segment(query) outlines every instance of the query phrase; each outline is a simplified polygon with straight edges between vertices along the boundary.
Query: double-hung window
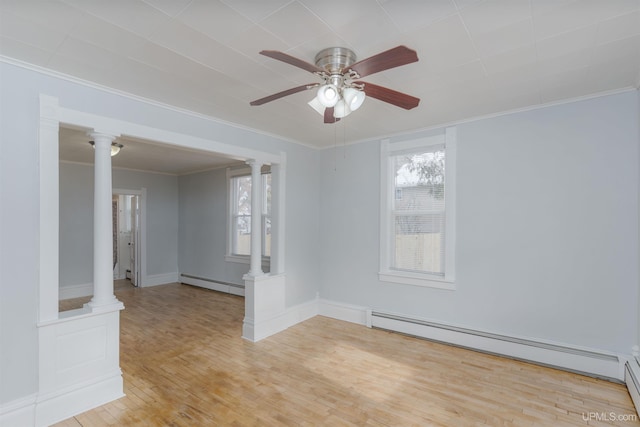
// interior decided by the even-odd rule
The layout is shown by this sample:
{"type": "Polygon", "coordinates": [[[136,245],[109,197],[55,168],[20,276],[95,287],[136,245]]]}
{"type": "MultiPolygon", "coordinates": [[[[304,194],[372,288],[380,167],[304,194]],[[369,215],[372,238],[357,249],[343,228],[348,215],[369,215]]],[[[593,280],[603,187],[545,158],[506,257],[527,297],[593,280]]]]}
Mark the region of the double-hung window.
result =
{"type": "Polygon", "coordinates": [[[393,143],[383,140],[381,148],[381,185],[380,246],[380,280],[390,282],[450,289],[455,289],[454,279],[455,267],[455,159],[456,153],[455,128],[447,128],[444,134],[408,141],[393,143]]]}
{"type": "MultiPolygon", "coordinates": [[[[251,218],[252,214],[251,207],[251,194],[252,178],[248,169],[244,168],[238,170],[228,169],[227,173],[229,186],[229,222],[228,227],[229,231],[227,257],[228,261],[248,262],[251,250],[251,218]]],[[[262,192],[261,211],[261,229],[262,255],[265,260],[270,256],[271,248],[271,172],[262,170],[261,179],[262,192]]]]}

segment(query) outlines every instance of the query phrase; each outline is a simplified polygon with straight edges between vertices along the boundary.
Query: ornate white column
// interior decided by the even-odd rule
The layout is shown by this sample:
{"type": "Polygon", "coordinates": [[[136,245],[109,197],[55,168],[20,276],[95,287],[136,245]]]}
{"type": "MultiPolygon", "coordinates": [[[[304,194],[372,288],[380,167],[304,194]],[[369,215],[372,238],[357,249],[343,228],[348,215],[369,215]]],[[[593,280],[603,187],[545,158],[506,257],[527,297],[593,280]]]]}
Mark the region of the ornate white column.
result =
{"type": "Polygon", "coordinates": [[[113,135],[95,132],[88,134],[94,141],[95,154],[94,169],[94,232],[93,279],[93,297],[87,305],[93,309],[117,303],[119,303],[114,294],[113,279],[113,240],[112,195],[111,154],[111,144],[116,137],[113,135]]]}
{"type": "Polygon", "coordinates": [[[251,168],[251,241],[250,268],[248,275],[253,277],[260,276],[264,274],[261,267],[262,255],[261,250],[262,244],[261,240],[262,234],[262,183],[261,170],[262,164],[255,160],[251,160],[247,161],[251,168]]]}

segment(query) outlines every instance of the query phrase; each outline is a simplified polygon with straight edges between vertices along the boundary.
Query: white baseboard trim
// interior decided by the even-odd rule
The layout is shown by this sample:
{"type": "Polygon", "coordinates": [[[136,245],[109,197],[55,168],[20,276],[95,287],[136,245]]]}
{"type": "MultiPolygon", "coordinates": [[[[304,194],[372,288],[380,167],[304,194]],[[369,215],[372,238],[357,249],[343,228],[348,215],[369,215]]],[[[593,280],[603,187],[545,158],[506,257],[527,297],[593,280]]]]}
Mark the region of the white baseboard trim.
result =
{"type": "Polygon", "coordinates": [[[35,426],[35,410],[37,398],[37,393],[0,405],[0,426],[35,426]]]}
{"type": "Polygon", "coordinates": [[[89,296],[93,295],[93,283],[86,283],[88,284],[83,284],[64,286],[59,287],[59,300],[63,300],[82,297],[89,296]]]}
{"type": "Polygon", "coordinates": [[[103,377],[89,384],[82,384],[77,387],[67,389],[49,396],[39,397],[36,408],[35,427],[47,426],[120,398],[124,396],[122,392],[123,388],[123,379],[120,370],[111,375],[103,377]]]}
{"type": "Polygon", "coordinates": [[[631,358],[625,365],[625,382],[628,390],[633,402],[636,409],[636,412],[640,413],[640,366],[635,358],[631,358]]]}
{"type": "Polygon", "coordinates": [[[449,325],[427,320],[373,310],[370,323],[372,327],[398,332],[427,339],[503,356],[588,375],[619,382],[624,381],[624,359],[616,354],[598,350],[577,347],[564,344],[504,335],[449,325]]]}
{"type": "MultiPolygon", "coordinates": [[[[318,304],[316,299],[287,308],[285,311],[260,322],[250,321],[247,326],[253,329],[253,341],[256,342],[285,330],[295,325],[318,315],[318,304]]],[[[245,325],[247,320],[245,317],[245,325]]]]}
{"type": "Polygon", "coordinates": [[[245,296],[245,288],[244,284],[236,284],[218,281],[211,279],[196,276],[182,273],[179,276],[179,282],[185,284],[196,286],[212,290],[241,296],[245,296]]]}
{"type": "Polygon", "coordinates": [[[34,394],[0,406],[0,425],[10,427],[16,426],[25,427],[31,426],[38,427],[46,427],[78,414],[123,397],[123,382],[121,373],[117,372],[112,375],[106,376],[90,383],[85,383],[44,395],[34,394]]]}
{"type": "Polygon", "coordinates": [[[367,310],[365,307],[349,304],[323,299],[318,299],[318,314],[324,316],[332,318],[362,325],[367,325],[367,310]]]}
{"type": "Polygon", "coordinates": [[[142,287],[148,287],[178,282],[179,280],[179,272],[173,272],[171,273],[167,273],[155,275],[148,275],[142,279],[142,287]]]}

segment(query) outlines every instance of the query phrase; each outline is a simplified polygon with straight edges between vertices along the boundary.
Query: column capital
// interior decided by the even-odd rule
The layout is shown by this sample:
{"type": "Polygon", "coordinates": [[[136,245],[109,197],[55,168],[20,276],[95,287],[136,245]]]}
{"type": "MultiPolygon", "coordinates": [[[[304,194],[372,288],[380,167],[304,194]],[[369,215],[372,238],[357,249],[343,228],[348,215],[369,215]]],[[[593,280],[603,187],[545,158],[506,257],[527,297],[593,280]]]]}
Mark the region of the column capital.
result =
{"type": "Polygon", "coordinates": [[[257,159],[249,159],[244,162],[253,168],[256,167],[257,167],[261,168],[265,163],[257,159]]]}
{"type": "Polygon", "coordinates": [[[103,141],[107,141],[110,143],[114,141],[119,135],[116,134],[97,131],[93,130],[95,131],[91,131],[87,132],[87,136],[88,136],[97,142],[98,140],[103,141]]]}

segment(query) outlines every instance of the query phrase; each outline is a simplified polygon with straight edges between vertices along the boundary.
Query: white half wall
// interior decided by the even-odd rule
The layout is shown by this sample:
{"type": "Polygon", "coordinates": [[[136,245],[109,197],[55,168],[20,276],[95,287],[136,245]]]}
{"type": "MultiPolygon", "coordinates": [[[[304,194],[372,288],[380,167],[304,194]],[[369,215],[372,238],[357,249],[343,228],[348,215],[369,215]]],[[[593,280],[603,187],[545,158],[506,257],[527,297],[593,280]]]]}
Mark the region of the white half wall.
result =
{"type": "Polygon", "coordinates": [[[271,275],[267,274],[258,276],[245,275],[245,314],[243,322],[243,338],[253,342],[259,341],[293,326],[318,314],[318,308],[317,299],[287,307],[283,304],[287,279],[285,275],[271,275]]]}
{"type": "Polygon", "coordinates": [[[57,320],[43,323],[38,326],[40,359],[39,374],[39,392],[35,394],[0,405],[0,425],[10,427],[26,426],[45,427],[124,396],[122,373],[119,367],[119,309],[98,314],[80,309],[67,312],[57,320]]]}

